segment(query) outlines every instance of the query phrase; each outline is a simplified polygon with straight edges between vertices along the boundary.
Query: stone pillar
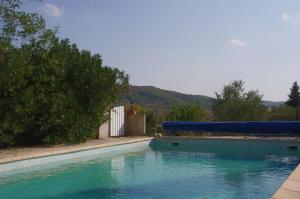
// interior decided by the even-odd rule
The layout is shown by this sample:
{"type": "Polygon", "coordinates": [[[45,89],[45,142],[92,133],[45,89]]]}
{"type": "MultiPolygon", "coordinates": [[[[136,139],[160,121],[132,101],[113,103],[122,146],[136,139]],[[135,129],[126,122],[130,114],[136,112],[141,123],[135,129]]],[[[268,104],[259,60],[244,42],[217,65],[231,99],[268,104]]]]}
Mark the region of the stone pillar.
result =
{"type": "Polygon", "coordinates": [[[140,136],[145,135],[146,131],[146,118],[144,114],[126,114],[125,119],[125,134],[131,136],[140,136]]]}
{"type": "Polygon", "coordinates": [[[109,135],[109,121],[108,121],[104,123],[99,127],[99,136],[98,134],[99,139],[103,138],[107,138],[109,135]]]}

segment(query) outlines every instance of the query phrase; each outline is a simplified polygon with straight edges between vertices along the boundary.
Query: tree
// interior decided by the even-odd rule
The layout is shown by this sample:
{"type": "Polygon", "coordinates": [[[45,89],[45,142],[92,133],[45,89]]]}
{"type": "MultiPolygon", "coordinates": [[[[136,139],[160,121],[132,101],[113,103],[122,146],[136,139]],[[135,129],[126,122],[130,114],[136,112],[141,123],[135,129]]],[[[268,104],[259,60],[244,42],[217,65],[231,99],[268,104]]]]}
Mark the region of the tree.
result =
{"type": "Polygon", "coordinates": [[[46,29],[46,24],[44,18],[40,15],[36,13],[26,13],[25,11],[19,10],[22,4],[20,0],[0,0],[0,36],[1,40],[9,43],[14,41],[14,44],[21,44],[29,41],[34,38],[41,38],[50,32],[55,32],[55,29],[46,29]]]}
{"type": "Polygon", "coordinates": [[[288,100],[286,101],[286,105],[287,105],[294,108],[295,112],[295,119],[298,120],[298,109],[300,105],[300,96],[299,87],[297,81],[295,81],[292,86],[290,90],[290,94],[288,96],[288,100]]]}
{"type": "Polygon", "coordinates": [[[235,80],[229,84],[224,86],[221,93],[216,93],[216,97],[217,99],[213,107],[213,113],[215,120],[224,121],[249,121],[262,120],[267,108],[262,105],[262,95],[256,90],[251,90],[247,92],[244,92],[244,82],[240,80],[235,80]]]}
{"type": "Polygon", "coordinates": [[[56,37],[55,31],[45,29],[43,25],[35,25],[44,23],[44,19],[38,15],[17,11],[21,4],[18,0],[4,0],[0,5],[2,28],[0,34],[0,137],[0,147],[6,147],[10,146],[40,144],[72,142],[81,142],[93,137],[98,127],[106,118],[105,114],[121,94],[128,90],[128,75],[116,68],[107,67],[102,64],[101,56],[97,54],[93,55],[88,51],[78,49],[76,45],[71,43],[66,39],[62,40],[56,37]],[[13,18],[8,17],[6,13],[13,18]]]}
{"type": "Polygon", "coordinates": [[[207,120],[207,114],[205,110],[203,109],[201,105],[197,104],[188,104],[184,105],[175,105],[171,108],[166,117],[166,120],[169,121],[193,121],[197,122],[198,121],[203,121],[207,120]]]}
{"type": "Polygon", "coordinates": [[[281,120],[279,121],[289,120],[293,120],[295,119],[295,115],[294,111],[292,107],[285,105],[287,104],[283,104],[278,107],[274,107],[267,113],[266,118],[267,120],[276,121],[281,120]]]}

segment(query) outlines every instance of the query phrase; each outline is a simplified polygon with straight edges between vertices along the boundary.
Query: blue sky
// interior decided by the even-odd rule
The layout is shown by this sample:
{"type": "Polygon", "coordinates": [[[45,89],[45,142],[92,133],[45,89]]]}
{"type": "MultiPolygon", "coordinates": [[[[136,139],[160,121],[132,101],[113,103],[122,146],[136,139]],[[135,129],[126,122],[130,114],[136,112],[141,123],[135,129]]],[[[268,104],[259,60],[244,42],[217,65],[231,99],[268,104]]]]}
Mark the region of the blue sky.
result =
{"type": "Polygon", "coordinates": [[[46,18],[48,26],[59,26],[59,37],[68,38],[82,49],[87,49],[102,56],[105,64],[125,70],[130,76],[130,82],[134,85],[150,85],[186,93],[214,96],[215,91],[220,91],[224,85],[235,79],[243,79],[246,83],[246,89],[259,89],[266,100],[286,100],[289,89],[293,81],[300,80],[300,0],[163,0],[45,0],[41,2],[33,2],[26,0],[23,5],[29,10],[40,13],[46,18]]]}

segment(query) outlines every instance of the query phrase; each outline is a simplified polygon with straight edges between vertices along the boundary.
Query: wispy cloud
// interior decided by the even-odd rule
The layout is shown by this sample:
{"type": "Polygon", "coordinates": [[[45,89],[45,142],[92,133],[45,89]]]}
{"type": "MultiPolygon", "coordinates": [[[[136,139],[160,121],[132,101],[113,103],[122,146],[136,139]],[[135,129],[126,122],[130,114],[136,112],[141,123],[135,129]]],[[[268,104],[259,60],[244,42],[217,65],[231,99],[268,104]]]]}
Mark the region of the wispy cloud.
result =
{"type": "Polygon", "coordinates": [[[233,46],[240,47],[246,47],[247,45],[247,43],[238,38],[231,38],[233,39],[229,39],[226,43],[227,43],[233,46]]]}
{"type": "Polygon", "coordinates": [[[283,13],[281,16],[281,20],[284,21],[290,21],[292,19],[292,15],[288,13],[283,13]]]}
{"type": "Polygon", "coordinates": [[[62,9],[57,6],[53,4],[48,3],[46,4],[42,7],[42,10],[49,15],[54,17],[58,17],[62,16],[63,12],[62,9]]]}

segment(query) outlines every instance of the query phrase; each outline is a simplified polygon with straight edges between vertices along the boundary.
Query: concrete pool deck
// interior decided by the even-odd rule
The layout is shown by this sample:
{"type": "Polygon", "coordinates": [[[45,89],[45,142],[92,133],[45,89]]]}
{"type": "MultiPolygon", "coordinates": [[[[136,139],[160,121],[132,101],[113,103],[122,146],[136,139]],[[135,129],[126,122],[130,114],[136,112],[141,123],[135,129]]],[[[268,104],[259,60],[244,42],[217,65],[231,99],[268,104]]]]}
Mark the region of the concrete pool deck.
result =
{"type": "Polygon", "coordinates": [[[275,193],[272,197],[271,199],[299,199],[300,197],[300,164],[299,164],[294,171],[290,174],[288,178],[275,193]]]}
{"type": "Polygon", "coordinates": [[[41,147],[27,147],[7,149],[5,150],[0,150],[0,164],[29,159],[33,158],[37,158],[47,156],[63,154],[68,153],[76,152],[84,150],[94,149],[117,145],[146,141],[154,138],[144,136],[142,137],[124,137],[110,138],[94,140],[91,140],[81,144],[71,145],[60,145],[41,147]]]}

